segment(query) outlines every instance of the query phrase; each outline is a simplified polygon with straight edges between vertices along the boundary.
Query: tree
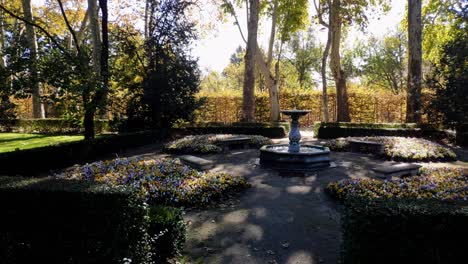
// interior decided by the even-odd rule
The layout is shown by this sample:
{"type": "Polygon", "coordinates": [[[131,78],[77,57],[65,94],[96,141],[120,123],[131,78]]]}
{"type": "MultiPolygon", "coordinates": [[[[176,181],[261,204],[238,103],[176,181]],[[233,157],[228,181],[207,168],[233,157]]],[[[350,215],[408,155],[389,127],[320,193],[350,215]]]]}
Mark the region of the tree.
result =
{"type": "MultiPolygon", "coordinates": [[[[278,87],[279,81],[279,65],[283,49],[283,44],[289,40],[290,35],[303,27],[307,18],[307,5],[308,1],[304,0],[274,0],[269,2],[265,1],[258,3],[260,14],[260,9],[271,17],[271,22],[270,37],[266,56],[258,45],[255,54],[255,62],[261,74],[265,79],[269,91],[270,113],[270,121],[278,121],[280,116],[278,87]],[[271,72],[272,65],[274,57],[276,58],[274,69],[274,73],[271,72]],[[275,45],[276,47],[276,56],[273,53],[275,45]]],[[[248,40],[246,40],[240,26],[233,4],[228,0],[223,0],[222,8],[234,17],[241,35],[248,46],[248,40]]],[[[248,16],[248,28],[250,23],[255,22],[258,29],[259,17],[253,22],[248,16]]],[[[246,5],[248,11],[253,12],[250,6],[246,5]]],[[[237,1],[238,4],[242,1],[237,1]]],[[[247,60],[246,65],[247,68],[247,60]]]]}
{"type": "MultiPolygon", "coordinates": [[[[26,29],[27,43],[30,53],[29,61],[30,59],[31,90],[33,113],[33,118],[45,118],[45,110],[40,98],[41,94],[41,89],[39,80],[38,63],[38,48],[35,29],[33,25],[29,23],[26,23],[26,29]]],[[[22,4],[24,15],[24,19],[28,21],[33,22],[33,17],[31,4],[31,0],[22,0],[22,4]]]]}
{"type": "Polygon", "coordinates": [[[406,123],[414,122],[419,123],[421,122],[421,93],[422,71],[422,34],[421,11],[421,0],[408,0],[408,68],[407,91],[406,123]]]}
{"type": "Polygon", "coordinates": [[[146,60],[148,64],[146,68],[143,90],[143,102],[147,120],[153,128],[169,128],[173,122],[179,119],[189,119],[194,110],[200,105],[194,96],[199,88],[199,73],[197,63],[190,55],[190,46],[196,37],[195,25],[189,18],[187,14],[194,3],[190,0],[164,1],[150,0],[149,11],[148,38],[145,45],[146,60]]]}
{"type": "Polygon", "coordinates": [[[359,54],[363,61],[360,71],[365,78],[366,84],[369,86],[376,86],[386,89],[390,89],[393,93],[397,94],[405,89],[406,79],[405,73],[406,73],[406,39],[404,32],[398,31],[394,34],[387,34],[387,36],[382,39],[378,39],[374,37],[369,38],[368,43],[359,47],[359,54]]]}
{"type": "Polygon", "coordinates": [[[328,105],[327,82],[326,67],[327,69],[327,60],[329,55],[331,44],[331,37],[332,37],[330,28],[330,16],[328,16],[328,22],[325,22],[323,17],[325,13],[329,13],[329,9],[331,6],[331,0],[328,0],[324,3],[320,1],[317,5],[316,0],[314,0],[314,5],[317,12],[317,16],[319,23],[327,29],[327,39],[325,47],[322,54],[321,67],[322,90],[323,116],[325,122],[329,122],[328,105]]]}
{"type": "MultiPolygon", "coordinates": [[[[467,87],[468,81],[468,31],[466,30],[468,13],[466,9],[459,9],[459,11],[451,10],[456,17],[455,23],[451,25],[450,32],[450,38],[440,46],[441,50],[437,53],[441,55],[440,60],[433,64],[435,65],[427,81],[427,85],[436,92],[430,105],[431,113],[429,117],[430,121],[444,124],[447,127],[458,129],[461,125],[468,122],[468,91],[467,87]]],[[[463,136],[460,132],[456,136],[463,136]]]]}
{"type": "Polygon", "coordinates": [[[291,39],[289,42],[289,48],[292,56],[289,58],[289,62],[293,65],[296,70],[297,74],[297,79],[299,83],[300,88],[302,89],[306,86],[312,86],[311,77],[312,71],[319,71],[320,67],[321,55],[321,47],[318,46],[314,37],[314,32],[311,26],[305,31],[300,31],[292,35],[291,39]]]}
{"type": "MultiPolygon", "coordinates": [[[[342,34],[342,27],[355,24],[362,28],[366,27],[368,19],[367,18],[366,11],[372,7],[378,7],[384,12],[388,10],[388,5],[386,4],[387,0],[373,0],[369,1],[351,0],[347,1],[339,0],[319,0],[319,4],[315,3],[317,11],[319,22],[328,28],[329,32],[330,48],[330,69],[333,75],[337,92],[337,121],[342,122],[346,122],[350,121],[348,98],[346,83],[346,77],[342,68],[340,49],[342,34]],[[323,17],[326,13],[328,16],[328,23],[326,23],[323,17]]],[[[325,51],[323,58],[327,57],[325,51]]],[[[321,65],[325,64],[323,60],[321,65]]],[[[322,78],[324,78],[324,74],[322,74],[322,78]]]]}
{"type": "Polygon", "coordinates": [[[254,95],[255,81],[255,58],[257,51],[257,40],[260,5],[259,0],[248,0],[249,6],[246,8],[249,10],[248,21],[248,34],[246,47],[245,64],[243,91],[242,117],[242,121],[247,122],[255,122],[255,99],[254,95]]]}
{"type": "MultiPolygon", "coordinates": [[[[41,22],[28,20],[26,17],[21,17],[4,5],[0,5],[1,9],[10,16],[21,21],[37,30],[43,35],[44,47],[43,65],[41,65],[41,79],[56,88],[57,95],[70,94],[78,101],[78,95],[81,99],[81,102],[84,109],[84,117],[85,139],[90,139],[94,138],[94,116],[97,109],[103,106],[103,99],[107,92],[101,84],[101,80],[95,77],[100,73],[102,67],[90,63],[90,56],[87,52],[93,48],[85,47],[87,43],[81,40],[79,34],[83,28],[81,26],[78,32],[69,18],[70,13],[65,10],[62,0],[56,0],[60,11],[59,15],[66,30],[72,38],[74,50],[69,50],[70,45],[54,34],[54,28],[44,26],[41,22]],[[98,73],[92,69],[99,69],[98,73]]],[[[107,18],[103,18],[103,22],[107,24],[107,18]]],[[[103,11],[103,14],[107,12],[103,11]]]]}

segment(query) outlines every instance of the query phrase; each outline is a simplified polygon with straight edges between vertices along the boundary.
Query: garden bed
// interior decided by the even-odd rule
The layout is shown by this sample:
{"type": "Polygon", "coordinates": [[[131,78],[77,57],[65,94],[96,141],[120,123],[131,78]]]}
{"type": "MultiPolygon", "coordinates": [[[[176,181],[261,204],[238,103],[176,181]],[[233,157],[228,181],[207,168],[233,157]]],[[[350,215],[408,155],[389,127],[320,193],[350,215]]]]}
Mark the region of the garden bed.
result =
{"type": "Polygon", "coordinates": [[[342,217],[341,221],[343,234],[342,261],[346,263],[459,263],[466,255],[468,229],[466,223],[468,219],[468,174],[462,169],[447,168],[427,169],[422,168],[420,176],[408,177],[396,180],[354,179],[347,179],[329,184],[326,189],[328,193],[342,202],[342,217]]]}
{"type": "Polygon", "coordinates": [[[170,142],[164,146],[164,151],[169,153],[186,154],[190,154],[197,153],[201,154],[216,153],[220,153],[223,151],[223,147],[222,140],[233,138],[250,138],[249,146],[256,148],[259,148],[264,145],[271,144],[272,142],[269,138],[257,135],[241,135],[219,134],[208,134],[206,135],[195,135],[187,136],[177,140],[170,142]]]}
{"type": "Polygon", "coordinates": [[[463,169],[455,168],[436,168],[432,169],[422,168],[420,176],[407,177],[393,180],[361,179],[347,179],[331,183],[327,186],[327,190],[331,195],[340,200],[345,200],[353,198],[378,199],[393,199],[397,198],[412,199],[460,200],[468,201],[468,176],[463,169]]]}
{"type": "Polygon", "coordinates": [[[214,201],[228,197],[231,194],[245,189],[248,185],[244,178],[233,176],[227,173],[213,172],[200,172],[181,164],[178,159],[151,159],[145,160],[137,158],[119,158],[107,161],[101,161],[74,167],[54,176],[58,178],[75,179],[82,179],[94,182],[104,183],[114,186],[130,186],[137,189],[147,199],[150,204],[159,204],[174,206],[194,207],[208,205],[214,201]]]}
{"type": "Polygon", "coordinates": [[[347,138],[339,138],[328,141],[325,145],[333,151],[349,151],[349,140],[357,140],[382,143],[385,145],[384,150],[381,156],[388,160],[405,161],[447,161],[456,160],[456,155],[453,151],[446,147],[437,143],[427,140],[419,138],[391,137],[349,137],[347,138]]]}

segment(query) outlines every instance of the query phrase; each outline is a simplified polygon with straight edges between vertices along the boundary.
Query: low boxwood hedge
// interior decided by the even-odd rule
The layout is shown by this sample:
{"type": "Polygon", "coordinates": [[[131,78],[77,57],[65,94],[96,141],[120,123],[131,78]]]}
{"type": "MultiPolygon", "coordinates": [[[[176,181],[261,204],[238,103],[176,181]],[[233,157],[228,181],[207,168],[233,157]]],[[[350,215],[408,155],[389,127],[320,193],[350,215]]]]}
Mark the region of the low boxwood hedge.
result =
{"type": "Polygon", "coordinates": [[[37,175],[41,172],[45,172],[50,170],[63,168],[77,163],[95,160],[102,156],[114,153],[118,153],[124,149],[153,143],[158,141],[160,134],[156,131],[145,131],[141,132],[116,135],[105,135],[89,141],[79,141],[50,146],[4,153],[0,153],[0,175],[22,175],[26,176],[31,175],[37,175]]]}
{"type": "Polygon", "coordinates": [[[180,213],[177,209],[159,208],[149,209],[143,197],[133,189],[121,186],[116,187],[85,181],[44,178],[27,179],[16,177],[0,177],[0,209],[2,213],[2,223],[0,227],[0,263],[151,263],[151,259],[163,261],[179,252],[185,238],[185,229],[180,213]]]}
{"type": "Polygon", "coordinates": [[[343,239],[343,249],[342,253],[343,263],[360,263],[364,264],[389,263],[464,263],[466,259],[466,250],[468,246],[468,204],[464,201],[441,201],[429,200],[383,199],[372,200],[366,199],[350,199],[345,202],[342,217],[343,239]]]}
{"type": "MultiPolygon", "coordinates": [[[[84,129],[83,125],[78,121],[68,120],[60,118],[47,118],[43,119],[17,119],[4,126],[0,125],[0,131],[12,131],[24,133],[30,133],[53,134],[73,134],[82,133],[84,129]]],[[[112,131],[108,120],[103,120],[99,119],[94,121],[95,131],[96,134],[112,131]]]]}
{"type": "Polygon", "coordinates": [[[207,134],[236,134],[255,135],[259,135],[271,138],[282,138],[286,136],[287,131],[284,126],[256,126],[240,125],[234,126],[217,126],[197,127],[193,127],[175,128],[171,130],[172,135],[184,135],[207,134]]]}
{"type": "Polygon", "coordinates": [[[340,122],[334,123],[318,122],[314,124],[314,134],[316,138],[329,139],[343,137],[352,137],[375,136],[390,136],[413,137],[419,137],[440,140],[451,137],[444,131],[440,130],[429,124],[417,127],[417,124],[409,123],[408,124],[402,123],[356,123],[340,122]]]}

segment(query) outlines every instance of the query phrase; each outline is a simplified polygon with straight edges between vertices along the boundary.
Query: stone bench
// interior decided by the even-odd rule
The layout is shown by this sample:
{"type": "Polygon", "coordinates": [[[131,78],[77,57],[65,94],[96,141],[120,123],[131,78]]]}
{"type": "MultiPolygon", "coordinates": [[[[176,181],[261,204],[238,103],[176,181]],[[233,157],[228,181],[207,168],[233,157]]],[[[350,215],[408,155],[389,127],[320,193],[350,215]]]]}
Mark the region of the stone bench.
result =
{"type": "Polygon", "coordinates": [[[371,141],[357,140],[348,140],[350,148],[352,152],[361,152],[365,153],[382,154],[384,153],[384,144],[376,142],[371,141]]]}
{"type": "Polygon", "coordinates": [[[182,163],[198,170],[208,170],[214,167],[214,165],[213,161],[194,156],[190,155],[184,155],[179,157],[182,163]]]}
{"type": "Polygon", "coordinates": [[[416,164],[406,163],[398,163],[400,164],[386,165],[374,168],[373,170],[378,175],[376,176],[380,178],[389,180],[395,177],[410,176],[414,176],[418,173],[421,166],[416,164]]]}
{"type": "Polygon", "coordinates": [[[251,140],[247,137],[233,137],[231,138],[222,139],[218,142],[220,142],[221,146],[223,149],[223,151],[227,151],[231,149],[231,148],[235,146],[239,146],[243,148],[248,148],[248,146],[251,140]]]}

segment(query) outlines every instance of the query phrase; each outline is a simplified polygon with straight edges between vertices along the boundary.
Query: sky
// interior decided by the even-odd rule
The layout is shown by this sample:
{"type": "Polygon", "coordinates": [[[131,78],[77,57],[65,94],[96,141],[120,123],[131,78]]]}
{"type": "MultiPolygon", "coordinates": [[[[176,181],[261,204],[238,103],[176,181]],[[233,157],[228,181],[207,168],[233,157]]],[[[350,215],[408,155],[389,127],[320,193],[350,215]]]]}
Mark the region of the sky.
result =
{"type": "MultiPolygon", "coordinates": [[[[230,56],[238,46],[245,46],[238,29],[234,23],[234,19],[230,18],[220,26],[215,31],[199,40],[194,49],[194,55],[199,58],[200,69],[205,73],[211,70],[215,70],[221,72],[229,63],[230,56]]],[[[347,41],[352,44],[356,38],[362,40],[372,35],[382,36],[392,30],[396,30],[404,15],[406,0],[392,0],[391,5],[392,9],[385,15],[380,17],[380,19],[375,18],[371,18],[366,32],[361,32],[355,29],[351,30],[347,41]]],[[[262,47],[267,47],[268,39],[268,32],[271,25],[271,21],[263,21],[259,31],[259,42],[262,47]]],[[[245,11],[239,10],[238,14],[241,26],[245,35],[247,31],[246,28],[246,20],[245,11]]],[[[320,26],[317,25],[317,38],[322,42],[326,42],[326,31],[320,32],[320,26]]],[[[309,14],[313,15],[315,11],[314,7],[309,7],[309,14]]]]}
{"type": "MultiPolygon", "coordinates": [[[[200,19],[217,26],[213,29],[205,32],[198,41],[194,44],[193,55],[199,59],[199,65],[201,70],[205,74],[211,70],[215,70],[221,72],[229,63],[229,58],[235,51],[238,46],[246,47],[242,39],[238,29],[234,23],[234,19],[228,15],[225,16],[224,21],[220,20],[215,16],[210,14],[214,13],[212,9],[207,6],[204,10],[200,10],[200,19]]],[[[378,17],[370,18],[369,25],[365,32],[361,32],[355,29],[351,30],[346,41],[349,47],[357,39],[363,40],[372,35],[381,36],[392,30],[395,30],[404,16],[405,7],[407,0],[391,0],[391,10],[385,15],[378,17]]],[[[269,29],[272,22],[266,19],[262,19],[259,29],[259,44],[266,49],[268,43],[269,29]]],[[[247,32],[246,27],[246,13],[244,9],[239,9],[237,12],[241,27],[245,36],[247,32]]],[[[321,26],[317,25],[317,39],[324,43],[326,40],[326,31],[320,31],[321,26]]],[[[46,0],[31,0],[34,5],[43,5],[46,0]]],[[[309,16],[315,15],[315,9],[312,3],[309,7],[309,16]]],[[[108,4],[112,5],[112,2],[119,2],[119,0],[110,0],[108,4]]],[[[209,2],[214,0],[205,0],[209,2]]]]}

